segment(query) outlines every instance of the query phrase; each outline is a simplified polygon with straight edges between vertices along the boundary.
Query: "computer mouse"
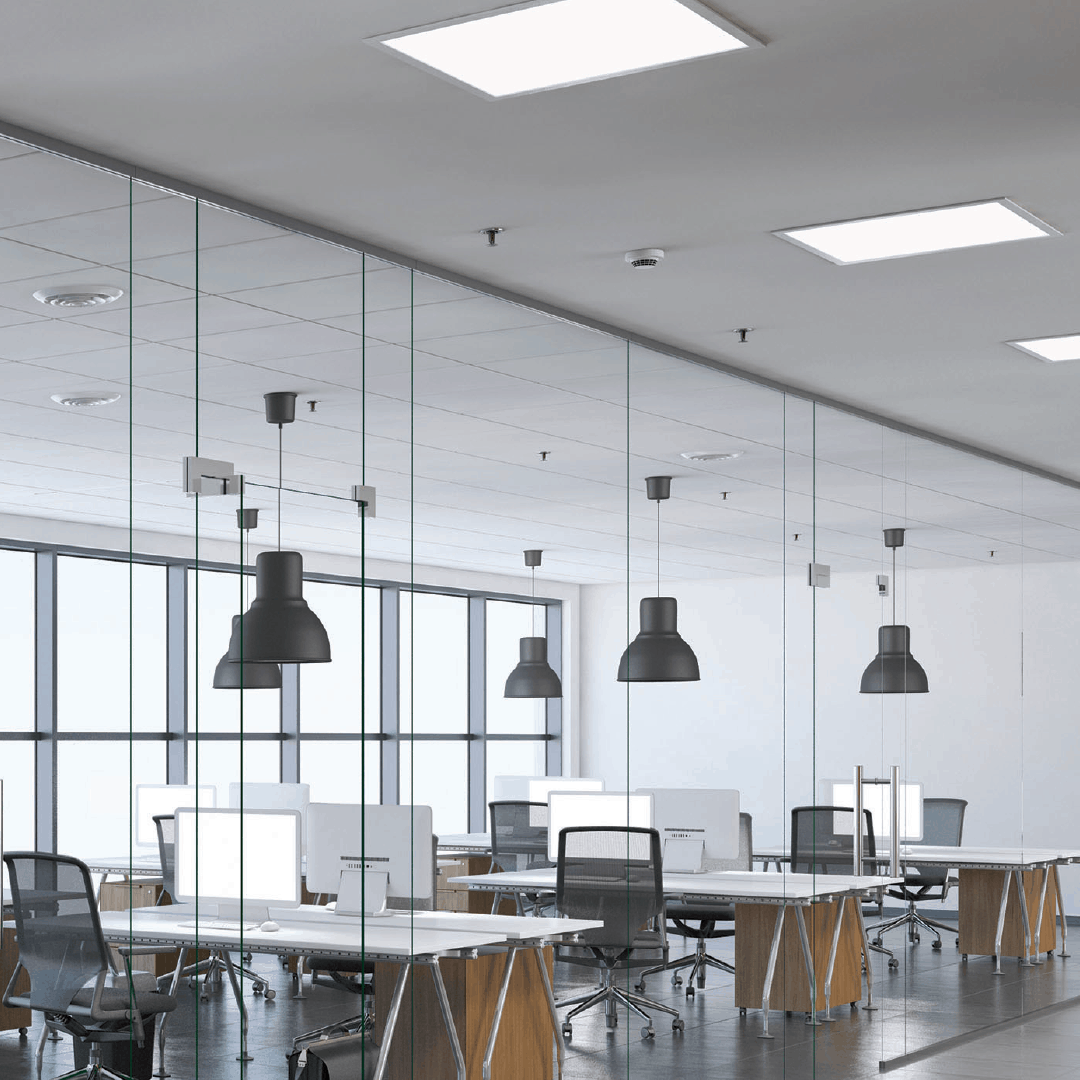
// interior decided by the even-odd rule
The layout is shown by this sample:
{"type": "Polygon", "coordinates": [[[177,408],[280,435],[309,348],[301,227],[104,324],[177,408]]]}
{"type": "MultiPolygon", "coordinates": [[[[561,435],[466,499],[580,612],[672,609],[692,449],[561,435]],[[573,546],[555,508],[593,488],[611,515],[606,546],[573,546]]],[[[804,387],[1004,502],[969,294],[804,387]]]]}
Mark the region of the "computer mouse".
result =
{"type": "Polygon", "coordinates": [[[268,920],[259,925],[259,930],[263,932],[275,932],[280,930],[280,926],[275,922],[271,920],[268,920]]]}

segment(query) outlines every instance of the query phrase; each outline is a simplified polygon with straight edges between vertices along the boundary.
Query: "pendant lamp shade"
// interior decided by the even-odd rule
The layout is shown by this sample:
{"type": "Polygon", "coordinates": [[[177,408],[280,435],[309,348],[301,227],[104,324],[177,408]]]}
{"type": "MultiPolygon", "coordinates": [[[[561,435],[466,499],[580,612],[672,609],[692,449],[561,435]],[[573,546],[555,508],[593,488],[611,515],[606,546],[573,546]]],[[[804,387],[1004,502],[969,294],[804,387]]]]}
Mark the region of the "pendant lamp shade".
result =
{"type": "Polygon", "coordinates": [[[910,628],[905,625],[884,625],[878,629],[878,654],[865,670],[862,676],[860,693],[884,694],[891,693],[928,693],[928,681],[926,672],[910,653],[910,628]]]}
{"type": "Polygon", "coordinates": [[[242,650],[243,662],[288,663],[325,663],[331,660],[328,636],[321,622],[305,601],[302,594],[303,566],[301,553],[293,551],[260,552],[256,560],[256,596],[244,618],[242,650]]]}
{"type": "Polygon", "coordinates": [[[545,637],[522,637],[520,641],[520,661],[510,674],[505,684],[504,698],[539,698],[562,697],[561,680],[547,662],[547,641],[545,637]]]}
{"type": "Polygon", "coordinates": [[[235,615],[232,622],[232,634],[229,648],[216,666],[213,679],[213,688],[238,689],[276,689],[282,686],[281,670],[277,664],[253,662],[240,662],[241,616],[235,615]]]}
{"type": "Polygon", "coordinates": [[[675,597],[644,597],[639,603],[640,632],[623,653],[618,669],[617,680],[621,682],[649,682],[700,681],[700,675],[697,659],[692,649],[680,636],[677,629],[677,601],[675,597]]]}

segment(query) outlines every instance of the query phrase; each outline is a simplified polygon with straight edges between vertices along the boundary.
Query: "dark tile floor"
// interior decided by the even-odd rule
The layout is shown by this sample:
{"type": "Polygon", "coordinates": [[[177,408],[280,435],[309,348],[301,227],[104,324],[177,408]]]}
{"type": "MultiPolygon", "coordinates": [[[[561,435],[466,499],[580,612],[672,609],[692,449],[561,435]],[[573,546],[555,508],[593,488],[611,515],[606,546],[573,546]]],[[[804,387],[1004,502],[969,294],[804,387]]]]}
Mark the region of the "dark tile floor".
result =
{"type": "MultiPolygon", "coordinates": [[[[875,960],[876,1011],[834,1007],[835,1023],[809,1026],[802,1015],[771,1014],[772,1041],[760,1040],[761,1014],[753,1010],[742,1016],[732,1004],[732,977],[710,971],[707,986],[690,1001],[663,976],[650,978],[647,993],[680,1009],[686,1030],[676,1035],[658,1014],[655,1040],[642,1041],[640,1020],[623,1015],[615,1032],[607,1031],[601,1011],[578,1017],[566,1053],[565,1080],[613,1080],[617,1077],[659,1077],[669,1080],[736,1077],[740,1080],[866,1080],[879,1074],[879,1063],[939,1041],[1080,995],[1080,960],[1054,958],[1037,967],[1020,968],[1015,960],[1004,962],[1004,975],[993,977],[990,958],[961,959],[947,934],[943,950],[932,950],[926,937],[919,946],[904,946],[900,932],[889,935],[901,962],[898,971],[889,971],[880,957],[875,960]]],[[[178,1080],[282,1080],[287,1076],[285,1053],[292,1035],[357,1011],[357,999],[324,984],[313,987],[304,1001],[293,1001],[291,980],[271,958],[255,960],[277,991],[271,1002],[247,994],[251,1021],[249,1047],[256,1060],[245,1066],[236,1061],[240,1028],[230,992],[220,988],[201,1006],[192,991],[182,989],[180,1009],[170,1018],[167,1057],[171,1074],[178,1080]]],[[[1067,1009],[973,1041],[890,1073],[903,1080],[1018,1078],[1037,1073],[1041,1080],[1080,1079],[1080,1009],[1067,1009]]],[[[40,1027],[36,1025],[25,1040],[13,1032],[0,1035],[0,1080],[33,1080],[33,1053],[40,1027]]],[[[66,1039],[47,1045],[43,1076],[54,1077],[72,1066],[71,1043],[66,1039]]],[[[556,997],[585,990],[593,979],[586,970],[559,966],[556,973],[556,997]]],[[[731,958],[731,940],[711,942],[711,952],[731,958]]],[[[671,944],[679,956],[683,942],[674,937],[671,944]]]]}

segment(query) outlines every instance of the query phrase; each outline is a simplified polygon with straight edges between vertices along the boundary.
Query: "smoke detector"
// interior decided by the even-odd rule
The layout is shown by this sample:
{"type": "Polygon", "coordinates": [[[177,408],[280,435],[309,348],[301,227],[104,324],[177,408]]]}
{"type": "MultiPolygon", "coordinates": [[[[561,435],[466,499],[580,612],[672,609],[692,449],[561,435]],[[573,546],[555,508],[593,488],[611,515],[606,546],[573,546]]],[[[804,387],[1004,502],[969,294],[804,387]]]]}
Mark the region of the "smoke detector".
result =
{"type": "Polygon", "coordinates": [[[87,308],[105,305],[114,302],[124,294],[121,289],[109,286],[87,285],[69,285],[44,288],[34,292],[33,297],[44,305],[66,309],[74,309],[87,308]]]}
{"type": "Polygon", "coordinates": [[[623,260],[635,269],[648,269],[657,267],[664,259],[665,253],[663,249],[653,248],[633,250],[626,252],[623,260]]]}
{"type": "Polygon", "coordinates": [[[726,451],[718,451],[696,450],[681,452],[680,456],[687,460],[699,462],[727,461],[739,458],[744,455],[744,451],[740,450],[726,451]]]}
{"type": "Polygon", "coordinates": [[[66,407],[77,408],[97,407],[114,403],[120,399],[121,394],[117,392],[105,392],[84,391],[80,392],[59,393],[51,395],[51,400],[66,407]]]}

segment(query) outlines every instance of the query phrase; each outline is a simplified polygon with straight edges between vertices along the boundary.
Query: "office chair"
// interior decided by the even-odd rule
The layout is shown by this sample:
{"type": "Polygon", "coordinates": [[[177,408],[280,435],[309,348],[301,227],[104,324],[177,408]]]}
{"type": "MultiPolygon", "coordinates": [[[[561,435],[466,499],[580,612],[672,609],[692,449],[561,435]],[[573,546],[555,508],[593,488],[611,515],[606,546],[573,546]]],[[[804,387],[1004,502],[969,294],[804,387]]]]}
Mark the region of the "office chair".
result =
{"type": "MultiPolygon", "coordinates": [[[[682,984],[682,977],[677,973],[684,967],[692,967],[686,982],[685,996],[692,999],[695,995],[694,982],[701,989],[705,988],[707,967],[712,967],[734,975],[735,968],[732,964],[714,957],[706,951],[705,942],[710,939],[734,936],[735,905],[725,904],[704,905],[668,902],[666,906],[666,918],[681,935],[696,939],[695,952],[641,972],[637,986],[638,991],[644,991],[646,978],[650,975],[667,970],[672,971],[671,983],[674,988],[682,984]],[[718,922],[732,924],[721,929],[715,928],[718,922]],[[693,929],[688,923],[697,923],[693,929]]],[[[739,813],[739,854],[735,859],[713,860],[704,869],[712,871],[752,871],[752,816],[747,813],[739,813]]]]}
{"type": "MultiPolygon", "coordinates": [[[[948,868],[930,867],[924,869],[905,861],[903,885],[886,889],[888,896],[905,901],[909,909],[902,915],[870,928],[870,932],[877,932],[873,940],[879,943],[883,933],[902,925],[908,925],[908,941],[913,944],[920,942],[919,928],[923,928],[936,936],[931,948],[938,949],[942,947],[940,930],[955,932],[957,927],[936,921],[920,914],[916,907],[917,903],[932,900],[943,901],[956,880],[948,877],[948,868]]],[[[906,846],[960,846],[967,800],[946,798],[925,798],[923,802],[923,838],[919,841],[908,841],[906,846]]]]}
{"type": "MultiPolygon", "coordinates": [[[[163,889],[158,901],[159,906],[167,893],[171,901],[175,899],[175,815],[155,815],[152,819],[156,827],[163,880],[163,889]]],[[[211,949],[209,958],[183,969],[180,977],[189,977],[194,980],[193,986],[197,985],[199,974],[204,976],[199,1000],[205,1002],[209,1000],[209,988],[211,984],[220,985],[222,973],[228,971],[221,949],[211,949]]],[[[252,981],[255,995],[263,994],[268,1002],[275,997],[275,991],[267,986],[265,980],[252,970],[240,964],[234,968],[241,979],[246,978],[252,981]]],[[[181,964],[186,951],[182,951],[180,957],[181,964]]]]}
{"type": "Polygon", "coordinates": [[[40,1080],[46,1035],[61,1031],[89,1044],[89,1065],[64,1075],[63,1080],[85,1077],[89,1080],[125,1080],[130,1079],[102,1063],[101,1044],[135,1041],[141,1048],[152,1034],[153,1017],[173,1011],[177,1003],[173,996],[136,989],[128,959],[124,956],[128,989],[107,985],[109,975],[114,973],[111,953],[104,940],[89,871],[83,863],[74,858],[38,852],[14,852],[3,855],[8,869],[20,956],[3,998],[5,1007],[33,1009],[43,1014],[44,1028],[36,1053],[37,1076],[40,1080]],[[28,972],[31,988],[21,992],[14,990],[21,970],[28,972]]]}
{"type": "MultiPolygon", "coordinates": [[[[524,870],[553,867],[553,863],[548,860],[548,804],[522,801],[494,801],[489,803],[492,855],[491,872],[524,870]]],[[[552,902],[552,893],[535,892],[526,894],[533,907],[533,913],[538,915],[543,906],[552,902]]],[[[519,916],[526,914],[520,891],[514,894],[519,916]]],[[[497,914],[504,893],[495,893],[491,914],[497,914]]]]}
{"type": "Polygon", "coordinates": [[[665,960],[667,947],[662,922],[659,930],[644,928],[663,915],[663,888],[659,833],[654,829],[613,826],[570,827],[560,831],[557,870],[557,907],[561,916],[602,921],[604,927],[583,932],[574,946],[556,946],[558,960],[600,969],[600,987],[585,994],[559,1002],[558,1007],[574,1006],[564,1019],[561,1030],[566,1039],[572,1036],[572,1018],[603,1001],[608,1030],[614,1029],[618,1022],[617,1005],[622,1004],[646,1020],[641,1037],[650,1039],[655,1033],[647,1008],[673,1016],[672,1030],[683,1031],[684,1025],[677,1010],[625,990],[616,983],[616,973],[653,964],[658,952],[665,960]]]}
{"type": "MultiPolygon", "coordinates": [[[[853,871],[854,840],[852,824],[855,810],[851,807],[823,806],[800,806],[791,810],[791,868],[793,873],[813,873],[829,875],[851,875],[853,871]]],[[[864,809],[863,859],[860,872],[865,875],[877,875],[876,846],[871,811],[864,809]]],[[[899,963],[892,951],[884,947],[879,940],[869,940],[867,946],[870,950],[889,956],[888,967],[895,969],[899,963]]]]}

